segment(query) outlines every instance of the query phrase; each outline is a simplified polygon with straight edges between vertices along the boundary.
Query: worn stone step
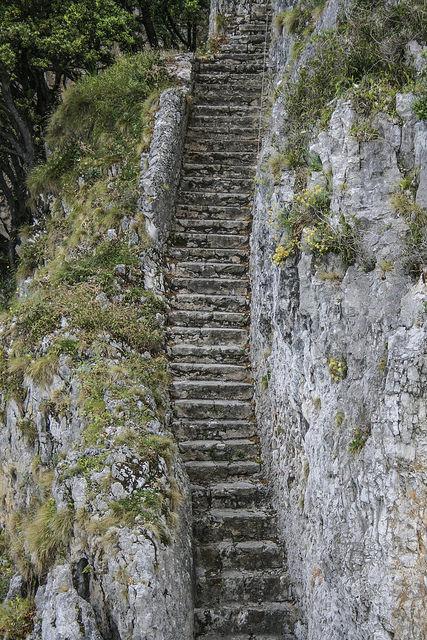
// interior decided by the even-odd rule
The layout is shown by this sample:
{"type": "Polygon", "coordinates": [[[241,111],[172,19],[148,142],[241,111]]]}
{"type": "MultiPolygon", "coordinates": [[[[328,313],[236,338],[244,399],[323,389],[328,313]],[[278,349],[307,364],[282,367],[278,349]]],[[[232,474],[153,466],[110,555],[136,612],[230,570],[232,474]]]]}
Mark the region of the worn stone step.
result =
{"type": "Polygon", "coordinates": [[[172,343],[167,348],[169,356],[174,362],[189,362],[220,363],[247,364],[248,360],[247,346],[239,344],[225,344],[217,345],[207,344],[203,345],[180,342],[172,343]]]}
{"type": "Polygon", "coordinates": [[[231,364],[217,363],[176,362],[169,364],[175,380],[217,380],[224,382],[252,382],[251,373],[248,366],[231,364]]]}
{"type": "Polygon", "coordinates": [[[215,192],[203,191],[205,192],[194,191],[182,189],[179,194],[178,204],[188,206],[194,204],[202,207],[211,205],[220,206],[247,206],[250,202],[253,194],[245,192],[241,193],[215,192]]]}
{"type": "Polygon", "coordinates": [[[197,73],[195,85],[196,89],[201,85],[221,85],[226,84],[230,89],[244,87],[245,90],[252,88],[259,89],[261,82],[261,74],[257,72],[253,73],[248,72],[244,69],[240,69],[235,71],[222,71],[217,68],[205,73],[203,68],[199,73],[197,73]]]}
{"type": "Polygon", "coordinates": [[[183,343],[195,345],[199,347],[206,346],[223,346],[228,345],[244,347],[248,344],[248,329],[223,327],[189,327],[169,326],[167,330],[168,344],[171,346],[175,344],[179,345],[183,343]]]}
{"type": "Polygon", "coordinates": [[[182,278],[197,277],[221,279],[241,279],[248,276],[248,266],[245,264],[221,263],[187,262],[181,261],[169,265],[168,276],[178,277],[182,278]]]}
{"type": "Polygon", "coordinates": [[[247,400],[251,400],[253,396],[253,383],[229,382],[214,380],[191,381],[186,381],[177,381],[173,382],[171,391],[172,397],[177,398],[230,399],[247,400]]]}
{"type": "Polygon", "coordinates": [[[232,249],[244,247],[248,245],[248,235],[208,233],[195,233],[185,232],[187,233],[174,232],[172,239],[172,245],[175,247],[190,247],[201,248],[205,247],[209,248],[232,249]]]}
{"type": "Polygon", "coordinates": [[[228,540],[236,542],[247,540],[274,539],[274,533],[273,520],[272,516],[261,510],[229,509],[212,509],[199,518],[196,515],[193,522],[193,530],[194,538],[204,543],[211,542],[217,542],[223,540],[228,540]]]}
{"type": "Polygon", "coordinates": [[[195,203],[190,205],[182,204],[177,206],[176,215],[177,218],[199,218],[205,220],[211,218],[215,219],[234,220],[248,220],[250,217],[250,209],[249,205],[225,205],[205,204],[199,205],[195,203]]]}
{"type": "Polygon", "coordinates": [[[198,607],[213,606],[223,603],[247,603],[280,602],[291,601],[291,596],[289,590],[289,579],[282,569],[236,570],[231,569],[216,575],[201,573],[196,578],[196,603],[198,607]]]}
{"type": "Polygon", "coordinates": [[[186,294],[177,294],[169,299],[169,303],[172,309],[203,311],[243,312],[249,308],[249,301],[248,297],[242,296],[210,295],[186,294]]]}
{"type": "Polygon", "coordinates": [[[242,313],[220,312],[184,311],[170,311],[168,315],[169,325],[180,326],[197,327],[210,326],[208,327],[238,328],[245,327],[248,322],[248,314],[242,313]]]}
{"type": "Polygon", "coordinates": [[[258,141],[258,130],[256,121],[248,126],[233,125],[219,124],[212,122],[210,126],[197,126],[193,125],[189,127],[186,139],[189,144],[200,141],[204,142],[213,141],[217,147],[220,142],[226,143],[237,142],[241,142],[241,148],[245,149],[247,145],[258,141]]]}
{"type": "MultiPolygon", "coordinates": [[[[213,481],[218,482],[222,480],[227,480],[233,477],[236,478],[253,477],[260,473],[260,464],[255,461],[238,461],[232,462],[228,461],[224,462],[212,461],[192,461],[184,463],[185,467],[191,482],[195,484],[207,484],[213,481]]],[[[208,540],[203,542],[210,542],[208,540]]]]}
{"type": "Polygon", "coordinates": [[[201,163],[197,164],[196,163],[184,162],[183,169],[184,176],[189,179],[195,178],[216,176],[219,178],[231,178],[238,179],[245,178],[253,180],[255,173],[255,165],[240,165],[230,166],[226,164],[216,164],[213,162],[207,163],[205,157],[201,163]]]}
{"type": "Polygon", "coordinates": [[[249,439],[233,439],[220,441],[209,440],[203,441],[204,440],[184,441],[180,442],[179,447],[181,458],[185,461],[197,460],[202,461],[206,461],[210,460],[217,461],[254,460],[259,458],[259,446],[257,442],[249,439]]]}
{"type": "Polygon", "coordinates": [[[261,94],[261,89],[257,88],[252,88],[247,91],[242,89],[240,90],[234,89],[234,91],[226,91],[226,87],[222,85],[200,85],[195,89],[194,96],[194,100],[200,103],[215,104],[237,104],[253,106],[260,104],[261,94]]]}
{"type": "Polygon", "coordinates": [[[275,542],[268,540],[255,540],[257,541],[231,542],[222,542],[199,545],[196,550],[197,566],[204,567],[207,572],[215,573],[228,570],[247,569],[257,570],[265,568],[281,568],[284,563],[284,556],[283,549],[275,542]]]}
{"type": "Polygon", "coordinates": [[[253,118],[257,118],[259,114],[259,108],[255,106],[250,106],[238,104],[234,105],[233,104],[209,105],[197,103],[192,106],[191,112],[192,116],[214,117],[218,116],[223,117],[229,116],[233,117],[240,116],[245,117],[250,116],[253,118]]]}
{"type": "Polygon", "coordinates": [[[234,249],[199,247],[189,247],[169,247],[169,254],[170,258],[176,261],[190,262],[203,261],[207,263],[214,263],[221,262],[239,264],[248,264],[248,259],[249,247],[234,249]]]}
{"type": "Polygon", "coordinates": [[[259,141],[253,137],[249,138],[236,137],[232,138],[224,134],[218,134],[214,137],[194,138],[186,142],[185,150],[185,154],[188,155],[195,152],[204,152],[206,156],[207,156],[214,152],[229,152],[231,153],[244,151],[256,155],[258,151],[259,141]]]}
{"type": "Polygon", "coordinates": [[[173,226],[174,232],[185,233],[209,233],[248,235],[250,231],[250,220],[228,220],[209,218],[205,220],[203,219],[191,219],[177,218],[173,226]]]}
{"type": "Polygon", "coordinates": [[[207,634],[197,635],[197,640],[295,640],[294,634],[287,634],[283,635],[282,633],[271,635],[273,634],[257,634],[255,635],[251,633],[250,635],[244,634],[223,635],[223,633],[219,637],[217,633],[212,634],[207,634]]]}
{"type": "Polygon", "coordinates": [[[178,291],[181,293],[195,293],[214,294],[237,295],[247,295],[249,288],[249,282],[247,278],[243,279],[228,279],[222,278],[218,279],[208,278],[196,278],[198,277],[183,278],[173,275],[168,278],[169,286],[171,291],[178,291]]]}
{"type": "MultiPolygon", "coordinates": [[[[181,187],[183,191],[204,191],[225,193],[252,193],[254,181],[252,177],[234,178],[228,178],[221,176],[214,176],[189,177],[185,176],[181,182],[181,187]]],[[[226,127],[224,124],[224,130],[226,133],[226,127]]]]}
{"type": "Polygon", "coordinates": [[[257,633],[265,634],[278,633],[280,638],[286,633],[292,633],[295,620],[295,609],[291,603],[268,603],[258,604],[252,603],[223,606],[216,608],[196,608],[195,613],[195,634],[219,634],[211,638],[222,637],[226,634],[247,633],[252,636],[257,633]]]}
{"type": "Polygon", "coordinates": [[[199,515],[204,513],[210,509],[248,509],[261,508],[266,503],[268,496],[268,491],[266,486],[259,482],[241,481],[220,483],[204,486],[192,486],[193,513],[199,515]]]}
{"type": "MultiPolygon", "coordinates": [[[[221,60],[205,61],[199,61],[199,70],[203,73],[217,72],[217,71],[226,73],[229,72],[257,73],[261,74],[265,68],[263,59],[256,60],[255,59],[246,62],[242,60],[227,60],[223,63],[221,60]]],[[[223,54],[227,51],[230,52],[235,52],[235,45],[234,41],[229,44],[224,45],[223,54]]],[[[242,45],[242,50],[248,51],[247,44],[257,44],[253,43],[247,42],[242,45]]]]}
{"type": "Polygon", "coordinates": [[[193,400],[175,400],[173,408],[175,418],[185,418],[197,420],[216,419],[239,420],[247,420],[253,418],[253,407],[252,403],[248,401],[232,400],[208,400],[197,399],[193,400]]]}
{"type": "Polygon", "coordinates": [[[206,171],[210,171],[210,167],[217,167],[220,172],[226,172],[243,171],[252,174],[254,167],[254,163],[256,156],[256,151],[239,150],[235,151],[222,150],[222,151],[212,148],[209,152],[187,151],[185,155],[185,161],[188,165],[193,166],[206,167],[206,171]]]}
{"type": "Polygon", "coordinates": [[[248,343],[249,337],[247,329],[243,329],[231,327],[169,327],[167,331],[168,341],[168,346],[180,345],[184,344],[199,347],[225,347],[229,345],[235,347],[245,348],[248,343]]]}
{"type": "Polygon", "coordinates": [[[172,424],[171,429],[178,441],[182,441],[192,439],[219,439],[242,438],[249,438],[255,436],[257,432],[255,423],[253,421],[235,420],[190,420],[183,419],[175,420],[172,424]]]}

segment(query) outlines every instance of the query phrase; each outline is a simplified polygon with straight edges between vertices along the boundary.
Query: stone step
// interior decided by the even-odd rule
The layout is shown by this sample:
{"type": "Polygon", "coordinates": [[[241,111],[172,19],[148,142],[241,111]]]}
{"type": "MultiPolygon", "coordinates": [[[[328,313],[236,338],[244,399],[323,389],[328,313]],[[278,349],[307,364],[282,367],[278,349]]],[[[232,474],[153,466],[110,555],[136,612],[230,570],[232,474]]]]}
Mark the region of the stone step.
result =
{"type": "MultiPolygon", "coordinates": [[[[167,347],[169,357],[175,362],[229,363],[242,365],[248,362],[247,346],[243,345],[228,344],[214,345],[208,344],[202,345],[178,342],[167,347]]],[[[213,417],[220,417],[217,412],[213,417]]],[[[199,416],[203,418],[207,416],[199,416]]]]}
{"type": "Polygon", "coordinates": [[[246,220],[250,219],[250,210],[249,205],[239,205],[235,206],[231,205],[227,205],[219,206],[214,204],[208,205],[199,205],[195,203],[191,205],[179,204],[176,211],[176,218],[197,218],[206,220],[210,218],[228,220],[246,220]]]}
{"type": "Polygon", "coordinates": [[[251,372],[247,366],[219,363],[205,363],[183,362],[177,362],[169,364],[174,375],[175,380],[197,380],[215,380],[225,382],[252,382],[251,372]]]}
{"type": "Polygon", "coordinates": [[[185,467],[191,482],[199,485],[207,484],[213,481],[218,482],[224,480],[228,480],[231,478],[238,478],[253,477],[260,473],[260,464],[255,461],[215,462],[211,461],[191,461],[185,463],[185,467]]]}
{"type": "Polygon", "coordinates": [[[245,633],[249,634],[251,639],[257,634],[276,634],[283,639],[285,633],[292,633],[295,620],[295,612],[293,604],[285,603],[268,603],[260,604],[252,603],[223,606],[216,608],[196,608],[195,613],[195,632],[198,638],[208,639],[201,634],[218,634],[211,636],[213,640],[219,636],[223,639],[224,635],[228,634],[245,633]]]}
{"type": "Polygon", "coordinates": [[[252,199],[252,193],[243,192],[245,193],[211,192],[188,191],[183,189],[180,192],[178,200],[178,204],[188,206],[194,204],[202,207],[211,205],[220,206],[248,206],[252,199]]]}
{"type": "Polygon", "coordinates": [[[203,487],[196,486],[192,485],[193,513],[199,515],[210,509],[249,509],[260,508],[266,503],[268,496],[268,492],[266,486],[260,482],[239,481],[235,482],[220,483],[203,487]]]}
{"type": "Polygon", "coordinates": [[[255,151],[240,150],[234,151],[224,150],[222,151],[213,149],[209,152],[187,151],[184,158],[185,163],[189,163],[197,165],[216,166],[221,166],[223,170],[244,169],[252,169],[256,156],[255,151]]]}
{"type": "MultiPolygon", "coordinates": [[[[239,73],[240,71],[244,73],[256,73],[261,74],[265,68],[263,57],[260,59],[255,59],[246,62],[242,60],[227,60],[224,62],[220,60],[200,61],[199,64],[200,73],[220,72],[227,73],[239,73]]],[[[232,53],[236,51],[235,43],[230,41],[230,44],[226,44],[223,50],[223,54],[226,52],[232,53]]],[[[245,51],[248,52],[248,44],[257,44],[252,42],[247,42],[241,45],[241,51],[245,51]]]]}
{"type": "Polygon", "coordinates": [[[231,234],[195,233],[185,232],[187,233],[174,232],[172,239],[172,245],[175,247],[185,247],[223,249],[233,249],[247,246],[248,242],[248,235],[231,234]]]}
{"type": "Polygon", "coordinates": [[[282,633],[273,635],[269,634],[268,635],[264,634],[243,634],[223,635],[223,633],[219,637],[217,633],[212,634],[207,634],[197,635],[197,640],[295,640],[294,634],[287,634],[283,635],[282,633]]]}
{"type": "Polygon", "coordinates": [[[258,89],[260,87],[262,74],[257,71],[254,73],[250,73],[242,69],[234,71],[227,71],[225,72],[218,69],[213,69],[206,73],[202,70],[198,73],[197,73],[195,85],[196,89],[201,85],[219,85],[226,84],[229,88],[242,87],[246,90],[250,88],[258,89]]]}
{"type": "Polygon", "coordinates": [[[232,125],[227,126],[225,123],[219,124],[212,122],[210,126],[199,126],[193,125],[189,127],[186,138],[188,143],[202,141],[206,142],[213,141],[216,143],[241,142],[241,148],[245,149],[247,145],[258,141],[258,129],[256,121],[248,126],[232,125]]]}
{"type": "Polygon", "coordinates": [[[186,310],[205,311],[244,312],[249,308],[249,301],[248,297],[242,296],[208,295],[188,294],[177,294],[170,299],[169,303],[172,309],[186,310]]]}
{"type": "Polygon", "coordinates": [[[219,62],[224,64],[228,64],[230,62],[240,62],[243,64],[258,63],[258,64],[262,63],[259,53],[251,53],[243,52],[243,53],[224,50],[218,53],[211,59],[208,61],[215,63],[219,62]]]}
{"type": "Polygon", "coordinates": [[[173,381],[171,391],[172,397],[182,399],[186,398],[225,399],[252,400],[253,394],[253,384],[251,383],[210,380],[193,381],[189,380],[183,381],[173,381]]]}
{"type": "Polygon", "coordinates": [[[194,293],[236,295],[247,295],[249,288],[249,282],[247,278],[243,279],[227,279],[199,278],[195,277],[189,278],[181,278],[174,275],[168,278],[170,291],[177,291],[181,293],[194,293]]]}
{"type": "Polygon", "coordinates": [[[196,583],[196,606],[200,607],[207,606],[215,606],[222,603],[247,603],[280,602],[291,601],[289,590],[289,579],[281,569],[259,570],[227,570],[217,575],[202,574],[197,576],[196,583]]]}
{"type": "MultiPolygon", "coordinates": [[[[220,176],[209,176],[193,177],[185,176],[181,182],[181,189],[184,191],[204,191],[225,193],[223,192],[232,193],[236,192],[239,193],[248,194],[252,193],[254,184],[254,177],[232,178],[228,178],[220,176]]],[[[223,130],[226,131],[226,125],[223,130]]]]}
{"type": "Polygon", "coordinates": [[[260,104],[261,94],[261,88],[251,88],[247,91],[243,89],[238,90],[236,87],[233,91],[227,91],[227,86],[215,84],[217,85],[200,85],[195,88],[194,95],[195,102],[201,103],[214,104],[219,105],[232,104],[236,105],[238,104],[252,106],[256,106],[260,104]]]}
{"type": "Polygon", "coordinates": [[[242,104],[208,105],[197,103],[192,106],[191,112],[193,117],[227,117],[225,116],[234,117],[245,117],[250,116],[253,118],[258,118],[259,112],[259,107],[240,105],[242,104]]]}
{"type": "Polygon", "coordinates": [[[194,262],[203,261],[207,263],[216,263],[221,262],[248,265],[248,247],[236,249],[215,248],[203,247],[170,247],[169,252],[169,257],[177,262],[194,262]]]}
{"type": "Polygon", "coordinates": [[[248,315],[244,313],[216,312],[188,311],[170,311],[168,315],[169,325],[177,326],[200,327],[207,326],[211,327],[236,328],[246,327],[248,323],[248,315]]]}
{"type": "Polygon", "coordinates": [[[234,420],[247,420],[253,418],[253,407],[252,403],[248,401],[232,400],[210,400],[197,399],[193,400],[175,400],[173,410],[175,418],[184,418],[198,420],[204,420],[208,419],[215,420],[221,419],[234,420]]]}
{"type": "Polygon", "coordinates": [[[174,227],[174,232],[195,233],[209,233],[229,234],[248,235],[250,230],[250,220],[233,220],[213,219],[213,218],[205,220],[201,219],[189,219],[179,218],[175,220],[174,227]]]}
{"type": "Polygon", "coordinates": [[[249,438],[256,435],[256,426],[254,422],[241,420],[198,420],[188,420],[183,419],[172,422],[171,430],[179,441],[183,441],[191,439],[219,439],[242,438],[249,438]]]}
{"type": "Polygon", "coordinates": [[[193,523],[193,532],[195,540],[199,540],[204,543],[211,542],[218,542],[222,540],[229,540],[235,542],[251,540],[268,539],[273,539],[273,533],[274,529],[272,516],[261,510],[229,509],[212,509],[199,518],[195,517],[193,523]]]}
{"type": "Polygon", "coordinates": [[[212,152],[250,152],[254,155],[258,153],[259,141],[252,138],[248,139],[239,137],[232,138],[223,134],[219,134],[215,137],[195,138],[186,142],[185,151],[185,157],[189,156],[193,153],[197,153],[204,152],[207,158],[212,152]]]}
{"type": "Polygon", "coordinates": [[[247,178],[253,180],[255,173],[255,165],[241,165],[231,166],[224,164],[206,163],[206,158],[204,158],[202,163],[197,164],[193,163],[185,162],[183,166],[183,173],[186,179],[205,177],[210,177],[213,175],[224,178],[232,178],[236,179],[247,178]]]}
{"type": "Polygon", "coordinates": [[[203,567],[209,572],[216,572],[239,569],[244,570],[252,569],[253,570],[277,568],[281,568],[284,563],[284,556],[282,548],[275,542],[268,540],[258,540],[256,541],[246,541],[238,543],[230,542],[223,542],[207,544],[203,544],[196,549],[197,565],[203,567]]]}
{"type": "Polygon", "coordinates": [[[248,274],[248,266],[244,264],[222,263],[186,262],[182,261],[169,265],[168,276],[181,277],[179,278],[199,277],[221,279],[240,279],[248,274]]]}
{"type": "Polygon", "coordinates": [[[180,442],[179,447],[182,460],[187,461],[225,461],[248,460],[256,460],[259,456],[259,444],[249,439],[233,439],[220,441],[209,440],[203,441],[204,440],[184,441],[180,442]]]}
{"type": "Polygon", "coordinates": [[[200,347],[219,346],[219,347],[228,345],[246,347],[249,338],[247,329],[222,327],[189,327],[169,326],[167,330],[168,344],[171,346],[175,344],[179,345],[183,343],[200,347]]]}

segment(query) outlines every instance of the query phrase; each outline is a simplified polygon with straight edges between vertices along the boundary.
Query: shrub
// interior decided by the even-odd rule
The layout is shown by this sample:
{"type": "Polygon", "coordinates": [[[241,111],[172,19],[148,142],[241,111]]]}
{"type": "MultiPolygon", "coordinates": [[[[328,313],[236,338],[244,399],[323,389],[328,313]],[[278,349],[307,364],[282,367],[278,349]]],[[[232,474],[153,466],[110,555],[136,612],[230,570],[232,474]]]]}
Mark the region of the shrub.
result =
{"type": "Polygon", "coordinates": [[[0,605],[0,636],[6,640],[24,640],[31,632],[33,628],[33,620],[35,612],[35,608],[33,600],[26,598],[17,597],[9,601],[0,605]]]}
{"type": "Polygon", "coordinates": [[[343,380],[347,377],[347,364],[345,359],[341,358],[329,357],[327,362],[329,371],[332,379],[335,382],[339,382],[343,380]]]}
{"type": "Polygon", "coordinates": [[[370,435],[371,431],[370,427],[366,426],[367,427],[358,427],[353,431],[353,435],[352,439],[349,444],[349,452],[353,454],[360,453],[364,447],[370,435]]]}

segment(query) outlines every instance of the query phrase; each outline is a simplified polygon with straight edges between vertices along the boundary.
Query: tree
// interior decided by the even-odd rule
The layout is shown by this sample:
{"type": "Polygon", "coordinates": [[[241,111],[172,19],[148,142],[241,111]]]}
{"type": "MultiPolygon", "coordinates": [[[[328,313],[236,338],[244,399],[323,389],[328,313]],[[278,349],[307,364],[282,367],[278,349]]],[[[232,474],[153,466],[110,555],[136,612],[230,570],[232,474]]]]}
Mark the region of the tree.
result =
{"type": "MultiPolygon", "coordinates": [[[[9,234],[7,250],[9,267],[14,269],[18,228],[31,221],[31,213],[27,204],[26,178],[33,165],[44,159],[46,153],[43,136],[48,116],[58,103],[63,87],[85,73],[94,73],[110,64],[118,51],[133,51],[145,46],[184,47],[194,51],[196,46],[198,27],[207,10],[208,0],[3,0],[0,4],[0,201],[5,202],[10,214],[9,234]]],[[[0,237],[0,254],[2,241],[0,237]]]]}
{"type": "Polygon", "coordinates": [[[26,176],[35,163],[44,157],[43,132],[47,118],[59,100],[61,89],[69,81],[75,80],[83,71],[91,72],[112,62],[115,44],[126,50],[135,45],[135,21],[133,15],[124,9],[114,0],[3,0],[0,6],[0,190],[10,210],[11,228],[8,248],[10,265],[14,265],[17,228],[31,219],[27,204],[26,176]]]}

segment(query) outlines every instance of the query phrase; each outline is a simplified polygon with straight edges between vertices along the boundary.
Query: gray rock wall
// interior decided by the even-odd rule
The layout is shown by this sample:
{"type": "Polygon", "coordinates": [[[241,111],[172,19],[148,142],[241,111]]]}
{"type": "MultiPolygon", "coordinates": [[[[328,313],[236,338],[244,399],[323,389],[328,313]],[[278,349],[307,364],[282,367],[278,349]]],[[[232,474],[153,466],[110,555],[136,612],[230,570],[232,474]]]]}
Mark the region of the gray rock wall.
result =
{"type": "MultiPolygon", "coordinates": [[[[308,187],[331,180],[331,221],[336,221],[341,213],[358,222],[360,259],[347,269],[337,255],[318,258],[305,246],[299,255],[276,267],[271,258],[282,237],[274,219],[294,197],[296,172],[284,169],[274,182],[266,163],[283,134],[284,106],[281,96],[273,100],[272,113],[266,128],[258,172],[252,240],[252,354],[256,385],[257,413],[265,457],[279,515],[280,531],[287,548],[291,581],[304,615],[298,635],[309,640],[422,640],[427,637],[426,543],[427,451],[426,389],[427,375],[426,344],[426,288],[423,276],[411,277],[405,267],[408,251],[406,222],[396,212],[390,201],[404,175],[414,168],[420,178],[415,201],[426,208],[427,122],[418,121],[411,108],[414,98],[410,93],[397,95],[398,119],[381,114],[374,118],[379,137],[360,143],[350,132],[356,116],[350,102],[338,101],[327,129],[313,138],[311,150],[320,156],[322,169],[310,172],[308,187]],[[335,381],[330,370],[331,358],[347,367],[347,375],[335,381]]],[[[279,81],[289,54],[289,37],[277,35],[271,50],[271,66],[279,81]]],[[[329,2],[322,17],[323,25],[332,26],[336,18],[337,2],[329,2]]]]}
{"type": "MultiPolygon", "coordinates": [[[[191,502],[188,478],[167,431],[168,401],[163,397],[164,410],[158,412],[155,395],[164,391],[137,377],[146,375],[159,353],[139,353],[103,334],[99,344],[87,344],[82,362],[61,354],[58,366],[46,382],[37,382],[29,375],[25,375],[21,402],[0,393],[0,526],[10,533],[13,555],[25,580],[16,575],[11,582],[9,597],[26,596],[31,565],[37,577],[35,625],[31,640],[193,640],[193,575],[191,529],[191,502]],[[84,407],[84,385],[97,386],[95,373],[100,352],[104,355],[105,379],[111,381],[96,408],[108,431],[96,443],[86,441],[90,421],[84,407]],[[58,518],[70,514],[70,526],[64,526],[63,542],[51,529],[60,526],[58,518]],[[31,545],[31,535],[36,541],[34,550],[31,545]],[[31,519],[31,534],[26,528],[31,519]]],[[[149,154],[143,161],[140,213],[133,218],[123,217],[119,230],[109,229],[106,237],[114,242],[119,231],[129,244],[140,249],[140,261],[131,276],[124,264],[115,266],[118,288],[123,280],[123,291],[116,290],[116,304],[123,300],[128,276],[138,286],[145,280],[145,290],[162,293],[163,248],[169,231],[179,176],[187,110],[186,96],[191,82],[191,59],[176,59],[174,73],[183,83],[162,93],[149,154]],[[136,231],[142,212],[153,244],[147,250],[136,231]]],[[[45,353],[55,339],[78,340],[63,317],[61,330],[42,339],[41,353],[45,353]]],[[[101,304],[112,304],[103,292],[98,297],[101,304]]],[[[160,329],[164,319],[160,312],[156,317],[160,329]]],[[[0,326],[1,334],[8,331],[7,325],[0,326]]],[[[151,375],[157,375],[155,363],[151,375]]]]}

